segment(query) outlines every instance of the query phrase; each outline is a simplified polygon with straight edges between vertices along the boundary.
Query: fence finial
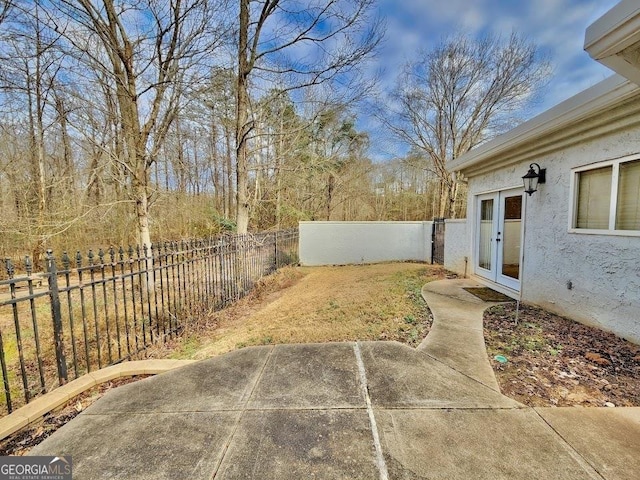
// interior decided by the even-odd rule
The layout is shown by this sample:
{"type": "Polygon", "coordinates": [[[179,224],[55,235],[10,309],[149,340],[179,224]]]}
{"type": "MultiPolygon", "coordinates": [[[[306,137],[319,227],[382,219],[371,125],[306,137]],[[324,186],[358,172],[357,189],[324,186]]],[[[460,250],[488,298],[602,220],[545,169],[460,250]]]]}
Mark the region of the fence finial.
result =
{"type": "Polygon", "coordinates": [[[25,258],[25,269],[27,273],[28,276],[31,276],[33,271],[33,263],[29,255],[26,255],[25,258]]]}
{"type": "Polygon", "coordinates": [[[48,272],[50,272],[53,270],[51,269],[55,267],[55,261],[52,249],[47,249],[46,251],[45,258],[48,272]]]}
{"type": "Polygon", "coordinates": [[[62,256],[61,258],[63,267],[65,270],[69,270],[70,268],[71,259],[70,258],[67,252],[68,251],[64,251],[62,256]]]}
{"type": "Polygon", "coordinates": [[[15,271],[13,263],[11,259],[6,257],[5,262],[5,268],[7,272],[7,274],[9,278],[13,278],[15,271]]]}

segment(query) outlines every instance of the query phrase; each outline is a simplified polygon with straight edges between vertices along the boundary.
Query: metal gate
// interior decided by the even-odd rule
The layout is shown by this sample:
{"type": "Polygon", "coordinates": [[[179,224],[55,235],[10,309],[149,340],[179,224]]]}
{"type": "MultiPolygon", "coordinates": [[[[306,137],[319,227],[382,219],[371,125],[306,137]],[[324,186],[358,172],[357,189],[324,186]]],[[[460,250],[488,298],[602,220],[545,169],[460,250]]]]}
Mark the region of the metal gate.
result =
{"type": "Polygon", "coordinates": [[[444,252],[445,230],[445,218],[434,218],[432,225],[432,264],[437,264],[444,265],[444,252]]]}

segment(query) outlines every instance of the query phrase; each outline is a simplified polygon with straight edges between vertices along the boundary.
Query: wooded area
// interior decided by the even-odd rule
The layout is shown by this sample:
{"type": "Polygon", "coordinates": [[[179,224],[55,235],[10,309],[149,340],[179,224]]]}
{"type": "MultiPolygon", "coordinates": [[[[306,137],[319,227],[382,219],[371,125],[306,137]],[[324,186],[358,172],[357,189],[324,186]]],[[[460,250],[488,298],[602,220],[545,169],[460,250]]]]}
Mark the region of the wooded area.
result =
{"type": "MultiPolygon", "coordinates": [[[[462,216],[465,210],[464,185],[458,186],[445,210],[442,199],[453,191],[443,175],[445,161],[461,149],[445,147],[440,165],[429,150],[403,133],[400,123],[388,120],[389,131],[411,148],[410,154],[382,163],[371,160],[370,137],[358,127],[358,108],[375,90],[375,78],[367,68],[383,37],[384,25],[377,16],[375,0],[74,0],[46,1],[0,0],[0,256],[32,255],[37,265],[45,248],[82,250],[112,244],[147,244],[168,240],[209,237],[225,231],[243,232],[293,227],[301,220],[427,220],[444,214],[462,216]]],[[[473,142],[463,141],[463,150],[497,132],[494,123],[481,122],[473,142]]],[[[417,109],[410,114],[421,115],[435,105],[405,100],[417,109]]],[[[529,54],[527,65],[535,65],[535,47],[515,42],[529,54]]],[[[537,84],[514,93],[526,97],[537,84]]],[[[527,83],[525,67],[515,80],[527,83]]],[[[514,66],[523,58],[513,57],[514,66]]],[[[431,112],[423,120],[432,122],[431,112]]]]}

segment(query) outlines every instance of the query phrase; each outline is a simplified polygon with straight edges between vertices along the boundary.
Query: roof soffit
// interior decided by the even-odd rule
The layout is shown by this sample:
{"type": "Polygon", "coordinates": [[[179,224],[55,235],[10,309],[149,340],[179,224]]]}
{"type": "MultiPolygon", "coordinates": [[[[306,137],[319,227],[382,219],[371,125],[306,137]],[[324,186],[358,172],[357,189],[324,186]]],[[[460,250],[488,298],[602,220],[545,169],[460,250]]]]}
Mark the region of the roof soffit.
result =
{"type": "Polygon", "coordinates": [[[640,4],[635,0],[624,0],[610,10],[586,29],[584,48],[593,59],[612,69],[617,73],[635,82],[640,84],[640,56],[638,52],[640,45],[640,4]]]}

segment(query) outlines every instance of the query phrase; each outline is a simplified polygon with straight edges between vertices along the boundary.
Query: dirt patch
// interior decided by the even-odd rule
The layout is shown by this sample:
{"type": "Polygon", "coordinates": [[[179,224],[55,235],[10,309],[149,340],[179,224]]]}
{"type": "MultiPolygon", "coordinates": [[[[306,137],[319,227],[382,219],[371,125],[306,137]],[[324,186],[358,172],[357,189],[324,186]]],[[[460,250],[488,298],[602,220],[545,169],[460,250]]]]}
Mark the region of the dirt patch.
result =
{"type": "Polygon", "coordinates": [[[484,332],[488,353],[503,394],[530,406],[640,406],[640,347],[614,335],[547,312],[537,308],[521,305],[517,325],[515,321],[515,303],[489,308],[484,317],[484,332]],[[505,356],[508,363],[501,364],[493,358],[497,355],[505,356]]]}
{"type": "Polygon", "coordinates": [[[46,415],[42,419],[27,426],[11,435],[0,442],[0,456],[22,456],[28,454],[30,450],[51,435],[58,429],[71,420],[113,388],[145,378],[149,375],[140,375],[131,377],[115,379],[95,387],[81,394],[55,410],[46,415]]]}

